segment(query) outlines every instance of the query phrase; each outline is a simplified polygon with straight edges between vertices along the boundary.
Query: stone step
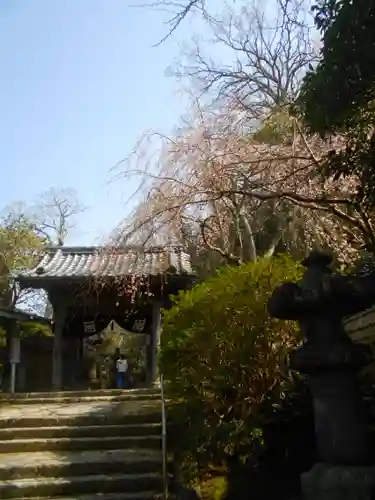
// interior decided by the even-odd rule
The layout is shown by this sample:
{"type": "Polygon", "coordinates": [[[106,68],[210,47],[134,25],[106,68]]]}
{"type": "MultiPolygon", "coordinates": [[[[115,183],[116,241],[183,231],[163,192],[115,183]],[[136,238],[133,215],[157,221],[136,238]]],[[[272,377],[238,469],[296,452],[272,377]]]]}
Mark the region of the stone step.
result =
{"type": "Polygon", "coordinates": [[[0,482],[0,498],[3,500],[8,499],[38,497],[56,497],[73,495],[76,500],[78,495],[89,494],[110,493],[127,493],[149,491],[161,492],[163,487],[163,480],[161,474],[112,474],[108,475],[104,474],[98,475],[59,477],[48,478],[44,477],[11,480],[0,482]]]}
{"type": "Polygon", "coordinates": [[[0,453],[14,453],[27,452],[46,451],[95,450],[126,449],[142,448],[145,449],[161,449],[161,436],[121,436],[113,437],[108,437],[61,438],[31,439],[22,439],[0,440],[0,453]]]}
{"type": "Polygon", "coordinates": [[[17,440],[31,437],[41,439],[54,438],[93,437],[113,437],[136,436],[161,436],[161,425],[158,421],[157,423],[142,423],[121,425],[121,424],[114,425],[110,424],[102,425],[81,425],[49,426],[37,427],[33,426],[29,427],[16,427],[0,428],[0,440],[17,440]]]}
{"type": "MultiPolygon", "coordinates": [[[[67,496],[53,497],[49,497],[49,500],[163,500],[163,495],[158,492],[152,491],[141,491],[143,492],[119,493],[103,493],[84,495],[77,496],[77,495],[66,497],[67,496]]],[[[25,500],[25,498],[28,498],[28,500],[42,500],[43,497],[23,497],[21,498],[17,497],[17,498],[13,500],[25,500]]]]}
{"type": "Polygon", "coordinates": [[[66,397],[85,397],[89,396],[93,397],[104,396],[111,396],[126,395],[141,396],[146,399],[149,396],[156,396],[160,397],[160,389],[154,388],[138,388],[136,389],[107,389],[87,390],[65,391],[51,391],[43,392],[17,393],[13,394],[4,392],[0,392],[0,400],[14,400],[37,399],[42,399],[46,398],[53,399],[58,399],[66,397]]]}
{"type": "Polygon", "coordinates": [[[50,451],[43,452],[9,453],[0,454],[0,481],[20,479],[47,477],[62,477],[85,476],[97,474],[136,473],[162,473],[162,454],[160,450],[136,450],[112,450],[64,452],[54,453],[50,451]]]}
{"type": "Polygon", "coordinates": [[[15,404],[0,404],[0,427],[23,427],[67,425],[89,425],[116,424],[124,424],[154,422],[160,422],[161,416],[161,408],[160,401],[153,401],[95,402],[40,404],[31,405],[15,404]]]}
{"type": "Polygon", "coordinates": [[[12,418],[7,419],[5,418],[0,419],[0,428],[9,428],[14,429],[27,427],[35,429],[42,425],[44,427],[56,426],[67,427],[71,426],[74,427],[79,425],[83,427],[92,426],[119,425],[118,426],[126,425],[154,423],[160,423],[161,419],[160,411],[158,412],[141,415],[125,415],[121,416],[117,415],[104,417],[93,415],[89,415],[77,417],[60,417],[56,418],[52,417],[48,418],[28,417],[20,417],[16,419],[12,418]]]}
{"type": "Polygon", "coordinates": [[[123,394],[111,395],[96,395],[72,396],[66,396],[50,397],[46,396],[36,397],[32,396],[24,398],[11,397],[5,398],[0,402],[9,404],[7,405],[17,404],[28,405],[47,404],[70,403],[78,403],[101,402],[105,403],[127,401],[160,401],[160,394],[151,394],[147,395],[143,394],[139,394],[121,393],[123,394]]]}

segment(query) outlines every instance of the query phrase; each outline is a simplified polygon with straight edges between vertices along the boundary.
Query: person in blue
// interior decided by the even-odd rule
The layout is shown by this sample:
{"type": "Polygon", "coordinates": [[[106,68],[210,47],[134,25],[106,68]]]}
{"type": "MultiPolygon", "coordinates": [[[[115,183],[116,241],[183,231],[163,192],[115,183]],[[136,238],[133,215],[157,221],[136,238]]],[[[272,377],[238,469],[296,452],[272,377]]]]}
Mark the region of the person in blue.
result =
{"type": "Polygon", "coordinates": [[[124,389],[126,385],[126,376],[128,369],[128,362],[124,357],[123,355],[120,355],[117,360],[116,363],[116,373],[117,371],[116,379],[116,384],[118,389],[124,389]]]}

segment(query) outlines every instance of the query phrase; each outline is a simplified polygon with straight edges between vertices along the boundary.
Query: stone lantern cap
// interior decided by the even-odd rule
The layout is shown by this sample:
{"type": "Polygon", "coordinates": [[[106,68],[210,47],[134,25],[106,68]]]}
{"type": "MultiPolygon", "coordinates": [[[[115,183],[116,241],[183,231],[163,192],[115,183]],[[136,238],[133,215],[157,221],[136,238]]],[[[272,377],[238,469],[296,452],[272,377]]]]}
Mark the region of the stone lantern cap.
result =
{"type": "Polygon", "coordinates": [[[324,252],[312,251],[301,263],[306,268],[302,279],[296,283],[286,282],[277,287],[268,302],[268,308],[271,316],[281,319],[299,320],[307,316],[318,315],[342,318],[355,314],[374,304],[375,300],[375,277],[372,273],[365,276],[357,275],[346,275],[332,272],[332,256],[324,252]]]}

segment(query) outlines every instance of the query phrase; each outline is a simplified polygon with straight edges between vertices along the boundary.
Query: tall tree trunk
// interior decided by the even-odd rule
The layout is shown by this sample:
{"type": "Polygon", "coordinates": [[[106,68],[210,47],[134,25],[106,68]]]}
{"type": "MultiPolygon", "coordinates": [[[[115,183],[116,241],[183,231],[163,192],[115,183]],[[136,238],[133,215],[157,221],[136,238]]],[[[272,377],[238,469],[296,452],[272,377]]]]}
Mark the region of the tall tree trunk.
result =
{"type": "Polygon", "coordinates": [[[246,239],[247,245],[246,247],[248,250],[247,260],[251,261],[255,261],[257,257],[257,251],[255,243],[254,235],[248,217],[244,214],[240,214],[240,219],[244,228],[244,230],[246,234],[246,239]]]}
{"type": "Polygon", "coordinates": [[[225,241],[223,228],[219,210],[218,205],[216,200],[212,200],[212,208],[216,218],[218,222],[219,230],[219,246],[224,249],[226,247],[226,243],[225,241]]]}

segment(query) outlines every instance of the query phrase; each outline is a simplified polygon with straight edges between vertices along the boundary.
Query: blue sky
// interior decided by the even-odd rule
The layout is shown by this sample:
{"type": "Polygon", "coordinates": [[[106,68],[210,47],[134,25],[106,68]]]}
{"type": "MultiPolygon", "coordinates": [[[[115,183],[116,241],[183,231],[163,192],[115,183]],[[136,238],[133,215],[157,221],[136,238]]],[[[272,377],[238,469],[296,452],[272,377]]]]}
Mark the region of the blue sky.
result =
{"type": "Polygon", "coordinates": [[[136,140],[144,129],[156,128],[164,132],[170,131],[185,108],[176,81],[165,76],[165,69],[178,54],[178,42],[191,36],[191,24],[186,22],[180,29],[177,36],[157,48],[152,47],[165,33],[165,13],[133,7],[139,0],[0,0],[0,146],[2,186],[0,208],[15,201],[34,202],[39,193],[52,187],[66,187],[76,189],[83,204],[91,208],[80,217],[78,227],[67,241],[71,244],[95,244],[118,223],[125,213],[124,200],[132,188],[119,180],[111,182],[110,168],[130,152],[136,140]]]}

